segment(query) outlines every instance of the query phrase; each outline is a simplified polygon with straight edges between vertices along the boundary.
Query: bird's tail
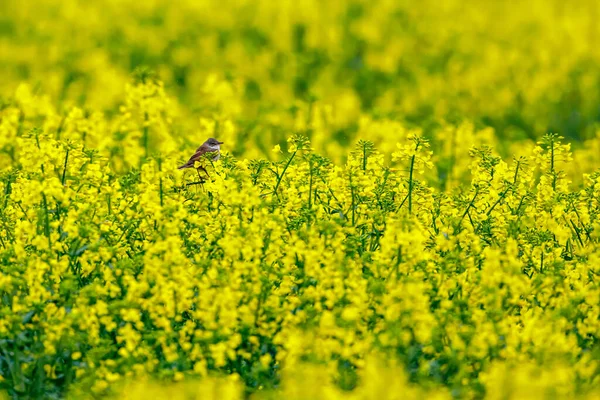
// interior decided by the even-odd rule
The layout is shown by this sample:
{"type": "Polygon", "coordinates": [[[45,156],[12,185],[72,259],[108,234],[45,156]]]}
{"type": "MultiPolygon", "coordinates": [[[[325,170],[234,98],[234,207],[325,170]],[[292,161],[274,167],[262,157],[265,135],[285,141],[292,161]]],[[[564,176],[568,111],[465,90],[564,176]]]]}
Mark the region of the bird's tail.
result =
{"type": "Polygon", "coordinates": [[[178,167],[179,170],[183,169],[188,168],[191,166],[189,162],[187,163],[182,165],[178,167]]]}

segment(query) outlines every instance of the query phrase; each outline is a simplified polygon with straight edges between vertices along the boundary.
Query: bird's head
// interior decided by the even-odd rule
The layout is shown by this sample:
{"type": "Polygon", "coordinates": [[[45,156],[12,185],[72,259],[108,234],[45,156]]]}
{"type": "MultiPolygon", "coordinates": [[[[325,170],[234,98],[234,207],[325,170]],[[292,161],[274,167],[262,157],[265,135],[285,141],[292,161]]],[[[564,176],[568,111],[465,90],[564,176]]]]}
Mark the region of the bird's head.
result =
{"type": "Polygon", "coordinates": [[[205,144],[214,149],[220,149],[220,145],[224,143],[222,142],[221,142],[214,138],[208,138],[210,139],[206,140],[205,144]]]}

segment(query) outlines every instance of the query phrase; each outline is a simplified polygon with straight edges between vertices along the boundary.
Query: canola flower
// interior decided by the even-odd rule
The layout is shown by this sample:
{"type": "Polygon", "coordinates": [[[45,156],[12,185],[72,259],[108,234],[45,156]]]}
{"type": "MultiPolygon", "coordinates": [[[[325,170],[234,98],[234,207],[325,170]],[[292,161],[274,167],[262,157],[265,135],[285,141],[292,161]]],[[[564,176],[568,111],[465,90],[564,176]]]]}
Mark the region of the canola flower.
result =
{"type": "Polygon", "coordinates": [[[177,147],[169,133],[168,101],[159,82],[143,81],[129,87],[126,104],[114,119],[72,109],[57,126],[55,114],[43,115],[43,128],[25,130],[29,106],[17,96],[14,105],[2,110],[5,144],[2,161],[1,312],[2,385],[12,395],[111,395],[144,393],[144,388],[126,386],[140,378],[192,382],[181,392],[211,390],[236,398],[249,394],[295,398],[370,398],[390,385],[405,396],[518,397],[528,393],[559,397],[584,396],[599,388],[598,337],[600,326],[599,250],[600,172],[587,174],[581,186],[575,188],[565,170],[573,156],[560,135],[548,134],[527,155],[505,161],[485,144],[469,150],[470,183],[460,181],[446,190],[436,186],[436,156],[419,130],[409,130],[388,158],[369,141],[358,141],[344,164],[336,164],[314,151],[308,137],[298,134],[289,138],[285,151],[276,146],[277,160],[237,158],[223,150],[221,160],[206,166],[212,179],[199,186],[195,172],[176,169],[188,155],[182,151],[147,155],[153,140],[162,135],[177,147]],[[129,127],[129,135],[107,135],[108,127],[129,127]],[[26,114],[25,120],[13,122],[11,115],[26,114]],[[229,374],[230,380],[208,377],[229,374]]]}
{"type": "Polygon", "coordinates": [[[395,399],[400,398],[597,398],[600,392],[600,219],[600,131],[597,127],[598,82],[597,3],[583,0],[578,7],[551,0],[522,3],[365,1],[297,2],[220,1],[134,2],[127,0],[6,2],[0,3],[0,46],[4,77],[0,87],[0,390],[9,398],[395,399]],[[209,136],[223,142],[220,161],[202,160],[209,179],[202,183],[193,169],[177,170],[209,136]]]}

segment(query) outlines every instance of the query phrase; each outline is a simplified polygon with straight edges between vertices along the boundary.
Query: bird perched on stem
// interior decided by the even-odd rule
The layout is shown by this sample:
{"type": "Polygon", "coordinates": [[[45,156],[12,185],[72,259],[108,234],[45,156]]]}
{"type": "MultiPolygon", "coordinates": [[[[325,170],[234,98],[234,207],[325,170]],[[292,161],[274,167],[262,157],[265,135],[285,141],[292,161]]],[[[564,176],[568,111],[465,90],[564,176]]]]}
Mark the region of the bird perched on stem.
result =
{"type": "MultiPolygon", "coordinates": [[[[195,166],[196,161],[201,161],[204,157],[210,158],[214,161],[217,161],[220,157],[220,145],[224,143],[212,138],[210,138],[202,144],[190,158],[186,163],[177,168],[180,169],[190,168],[195,166]]],[[[208,175],[206,170],[201,164],[197,169],[201,169],[208,175]]]]}

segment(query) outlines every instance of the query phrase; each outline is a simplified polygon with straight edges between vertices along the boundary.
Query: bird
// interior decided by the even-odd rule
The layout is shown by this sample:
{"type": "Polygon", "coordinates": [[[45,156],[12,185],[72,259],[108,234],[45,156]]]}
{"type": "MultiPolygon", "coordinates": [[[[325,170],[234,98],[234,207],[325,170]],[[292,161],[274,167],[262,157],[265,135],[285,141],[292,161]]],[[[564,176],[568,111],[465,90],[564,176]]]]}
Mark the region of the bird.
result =
{"type": "MultiPolygon", "coordinates": [[[[178,167],[178,169],[182,169],[194,167],[196,161],[200,161],[203,157],[212,155],[212,161],[217,161],[220,157],[220,147],[224,142],[219,141],[214,138],[209,138],[199,147],[186,163],[178,167]]],[[[198,167],[206,171],[203,167],[198,167]]]]}

